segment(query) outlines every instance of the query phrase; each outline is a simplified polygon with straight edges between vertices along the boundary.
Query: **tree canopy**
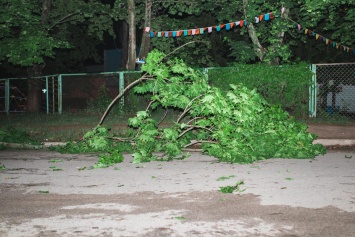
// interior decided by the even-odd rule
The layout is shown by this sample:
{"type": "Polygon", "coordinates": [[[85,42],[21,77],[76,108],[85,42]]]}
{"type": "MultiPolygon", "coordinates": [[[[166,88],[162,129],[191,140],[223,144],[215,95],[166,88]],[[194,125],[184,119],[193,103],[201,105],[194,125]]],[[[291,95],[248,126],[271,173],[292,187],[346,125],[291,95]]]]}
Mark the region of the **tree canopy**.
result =
{"type": "MultiPolygon", "coordinates": [[[[191,29],[238,21],[244,19],[249,23],[247,27],[236,28],[232,30],[223,30],[209,34],[184,37],[167,38],[163,37],[151,39],[147,47],[156,48],[165,53],[192,40],[199,41],[198,45],[190,45],[180,52],[180,57],[186,62],[200,67],[229,65],[235,62],[242,63],[268,62],[285,63],[300,61],[305,61],[313,63],[324,62],[344,62],[353,60],[355,54],[344,52],[335,48],[330,43],[326,44],[297,28],[297,24],[301,24],[304,29],[310,29],[325,37],[351,48],[355,41],[355,34],[352,28],[355,11],[355,1],[347,0],[338,1],[332,0],[315,1],[307,0],[278,0],[274,1],[254,0],[241,0],[237,1],[227,0],[178,1],[170,0],[161,1],[153,0],[135,0],[135,16],[137,32],[143,32],[146,26],[155,31],[191,29]],[[255,17],[272,11],[276,18],[272,21],[256,23],[255,17]]],[[[11,0],[1,0],[0,21],[0,61],[4,66],[10,64],[22,66],[32,66],[36,64],[52,64],[60,65],[59,61],[65,64],[75,64],[89,58],[97,58],[97,45],[105,42],[104,31],[115,38],[112,21],[128,21],[127,0],[121,0],[84,1],[78,0],[39,0],[33,1],[11,0]]],[[[121,35],[126,33],[120,28],[115,34],[121,35]]],[[[140,47],[140,38],[136,46],[140,47]]],[[[66,70],[64,66],[61,70],[66,70]]]]}

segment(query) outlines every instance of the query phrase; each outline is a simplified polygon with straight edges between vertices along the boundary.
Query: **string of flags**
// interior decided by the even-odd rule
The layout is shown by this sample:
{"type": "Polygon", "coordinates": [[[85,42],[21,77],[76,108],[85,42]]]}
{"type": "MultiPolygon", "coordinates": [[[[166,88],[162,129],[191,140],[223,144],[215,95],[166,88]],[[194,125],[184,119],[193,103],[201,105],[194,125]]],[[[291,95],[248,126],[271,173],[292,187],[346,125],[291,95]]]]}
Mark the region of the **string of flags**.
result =
{"type": "MultiPolygon", "coordinates": [[[[201,35],[206,32],[211,34],[214,30],[218,32],[224,29],[227,31],[235,27],[242,27],[248,24],[246,20],[240,20],[240,21],[223,24],[212,26],[193,29],[189,29],[168,31],[151,31],[150,27],[145,27],[145,33],[149,34],[150,38],[159,37],[173,38],[175,37],[188,36],[201,35]]],[[[322,42],[335,48],[346,52],[355,54],[355,49],[351,48],[327,38],[307,28],[303,28],[302,25],[288,18],[287,19],[294,23],[294,27],[305,34],[315,38],[318,41],[322,42]]],[[[274,16],[273,12],[269,12],[255,17],[255,24],[264,21],[269,21],[279,16],[274,16]]],[[[284,6],[281,10],[281,15],[283,15],[285,9],[284,6]]]]}
{"type": "Polygon", "coordinates": [[[294,27],[300,31],[302,31],[307,35],[313,37],[318,41],[325,43],[326,45],[333,46],[331,47],[350,53],[351,51],[354,55],[355,53],[355,49],[346,46],[340,43],[334,41],[319,34],[307,28],[304,28],[298,23],[291,20],[293,22],[294,22],[294,27]]]}
{"type": "MultiPolygon", "coordinates": [[[[229,30],[235,27],[240,27],[247,26],[247,21],[245,20],[240,20],[240,21],[223,24],[212,26],[193,29],[178,30],[170,31],[151,31],[150,27],[146,27],[145,29],[145,33],[149,33],[149,34],[151,38],[158,37],[172,37],[189,36],[200,35],[205,33],[206,32],[211,33],[215,29],[218,33],[222,29],[229,30]]],[[[258,23],[262,21],[268,21],[274,19],[275,17],[272,12],[268,13],[259,15],[261,16],[255,17],[255,23],[258,23]]]]}

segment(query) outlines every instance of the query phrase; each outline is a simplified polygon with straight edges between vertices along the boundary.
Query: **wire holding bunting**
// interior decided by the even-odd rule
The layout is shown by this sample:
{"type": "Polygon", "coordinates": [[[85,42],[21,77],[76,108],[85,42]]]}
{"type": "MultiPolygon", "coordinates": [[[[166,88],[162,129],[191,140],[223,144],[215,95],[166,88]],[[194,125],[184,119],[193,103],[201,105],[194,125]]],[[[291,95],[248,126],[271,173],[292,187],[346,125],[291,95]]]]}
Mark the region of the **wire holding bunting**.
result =
{"type": "Polygon", "coordinates": [[[293,23],[294,23],[294,28],[304,32],[304,34],[305,34],[311,37],[314,37],[316,41],[318,41],[337,49],[348,53],[352,53],[355,54],[355,49],[336,42],[315,32],[314,31],[307,28],[303,28],[301,24],[289,18],[285,18],[293,23]]]}
{"type": "MultiPolygon", "coordinates": [[[[248,24],[246,20],[239,20],[241,21],[227,23],[218,25],[199,28],[193,29],[173,30],[171,31],[151,31],[151,30],[150,26],[145,28],[145,33],[149,34],[150,38],[159,37],[173,37],[188,36],[192,36],[204,34],[205,31],[209,32],[207,33],[212,33],[214,29],[218,32],[222,30],[220,29],[226,29],[224,30],[228,31],[237,26],[242,27],[247,26],[247,23],[248,24]]],[[[268,12],[270,13],[261,14],[260,16],[256,17],[255,18],[255,23],[258,23],[262,21],[268,21],[274,19],[275,17],[272,12],[268,12]]]]}
{"type": "MultiPolygon", "coordinates": [[[[199,28],[193,29],[189,29],[166,31],[151,31],[151,27],[146,27],[144,31],[152,38],[156,37],[160,38],[161,37],[172,38],[184,36],[192,36],[201,35],[206,32],[211,33],[215,30],[219,33],[223,28],[228,31],[235,27],[243,27],[248,25],[247,20],[239,20],[239,21],[222,24],[218,25],[199,28]]],[[[346,52],[355,54],[355,49],[336,42],[321,35],[307,28],[303,28],[301,24],[298,23],[287,17],[284,18],[294,23],[294,27],[300,31],[304,30],[302,31],[307,35],[313,37],[318,41],[322,42],[332,47],[346,52]]],[[[272,13],[274,12],[269,12],[255,17],[255,23],[259,23],[263,21],[269,21],[277,17],[272,13]]],[[[281,9],[281,17],[283,17],[286,10],[283,6],[281,9]]]]}

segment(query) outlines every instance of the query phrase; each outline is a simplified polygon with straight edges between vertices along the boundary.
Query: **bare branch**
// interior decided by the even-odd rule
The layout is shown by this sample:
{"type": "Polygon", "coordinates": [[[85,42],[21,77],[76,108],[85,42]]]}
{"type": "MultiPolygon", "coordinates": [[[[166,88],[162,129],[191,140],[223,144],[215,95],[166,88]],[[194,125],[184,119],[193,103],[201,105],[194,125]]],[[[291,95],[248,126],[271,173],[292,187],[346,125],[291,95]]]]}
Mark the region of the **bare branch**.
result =
{"type": "Polygon", "coordinates": [[[146,72],[141,78],[140,78],[130,84],[114,99],[109,105],[103,115],[98,125],[98,126],[102,125],[103,122],[108,113],[114,104],[128,91],[136,85],[141,82],[147,80],[151,79],[151,77],[148,77],[146,72]]]}
{"type": "Polygon", "coordinates": [[[79,12],[75,12],[75,13],[68,14],[68,15],[62,18],[53,24],[47,29],[50,30],[56,26],[60,24],[64,24],[63,23],[71,21],[73,19],[67,19],[75,15],[79,14],[79,12]]]}
{"type": "Polygon", "coordinates": [[[218,144],[218,142],[216,142],[208,140],[195,140],[191,141],[188,145],[187,143],[183,148],[184,148],[200,143],[211,143],[218,144]]]}
{"type": "Polygon", "coordinates": [[[195,100],[203,96],[204,95],[206,94],[202,94],[198,96],[191,100],[186,107],[184,111],[179,117],[177,121],[178,124],[184,116],[185,116],[188,111],[190,111],[190,108],[188,108],[195,100]]]}

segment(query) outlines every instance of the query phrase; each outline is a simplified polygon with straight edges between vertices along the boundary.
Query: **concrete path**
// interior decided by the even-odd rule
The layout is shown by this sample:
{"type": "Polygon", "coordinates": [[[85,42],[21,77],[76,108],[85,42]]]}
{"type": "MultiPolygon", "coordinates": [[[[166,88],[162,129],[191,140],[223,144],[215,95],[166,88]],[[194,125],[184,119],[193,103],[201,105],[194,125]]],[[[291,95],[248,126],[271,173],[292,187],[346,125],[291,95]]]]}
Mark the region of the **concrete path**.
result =
{"type": "Polygon", "coordinates": [[[131,155],[126,155],[123,163],[104,169],[89,169],[97,160],[97,155],[64,155],[54,152],[39,150],[8,151],[0,151],[0,161],[7,169],[0,171],[0,236],[193,236],[355,236],[355,151],[332,151],[325,155],[312,160],[272,159],[247,165],[219,163],[215,158],[194,153],[188,159],[169,162],[154,162],[143,164],[133,164],[131,155]],[[220,187],[233,186],[240,183],[237,190],[232,194],[220,193],[220,187]]]}

